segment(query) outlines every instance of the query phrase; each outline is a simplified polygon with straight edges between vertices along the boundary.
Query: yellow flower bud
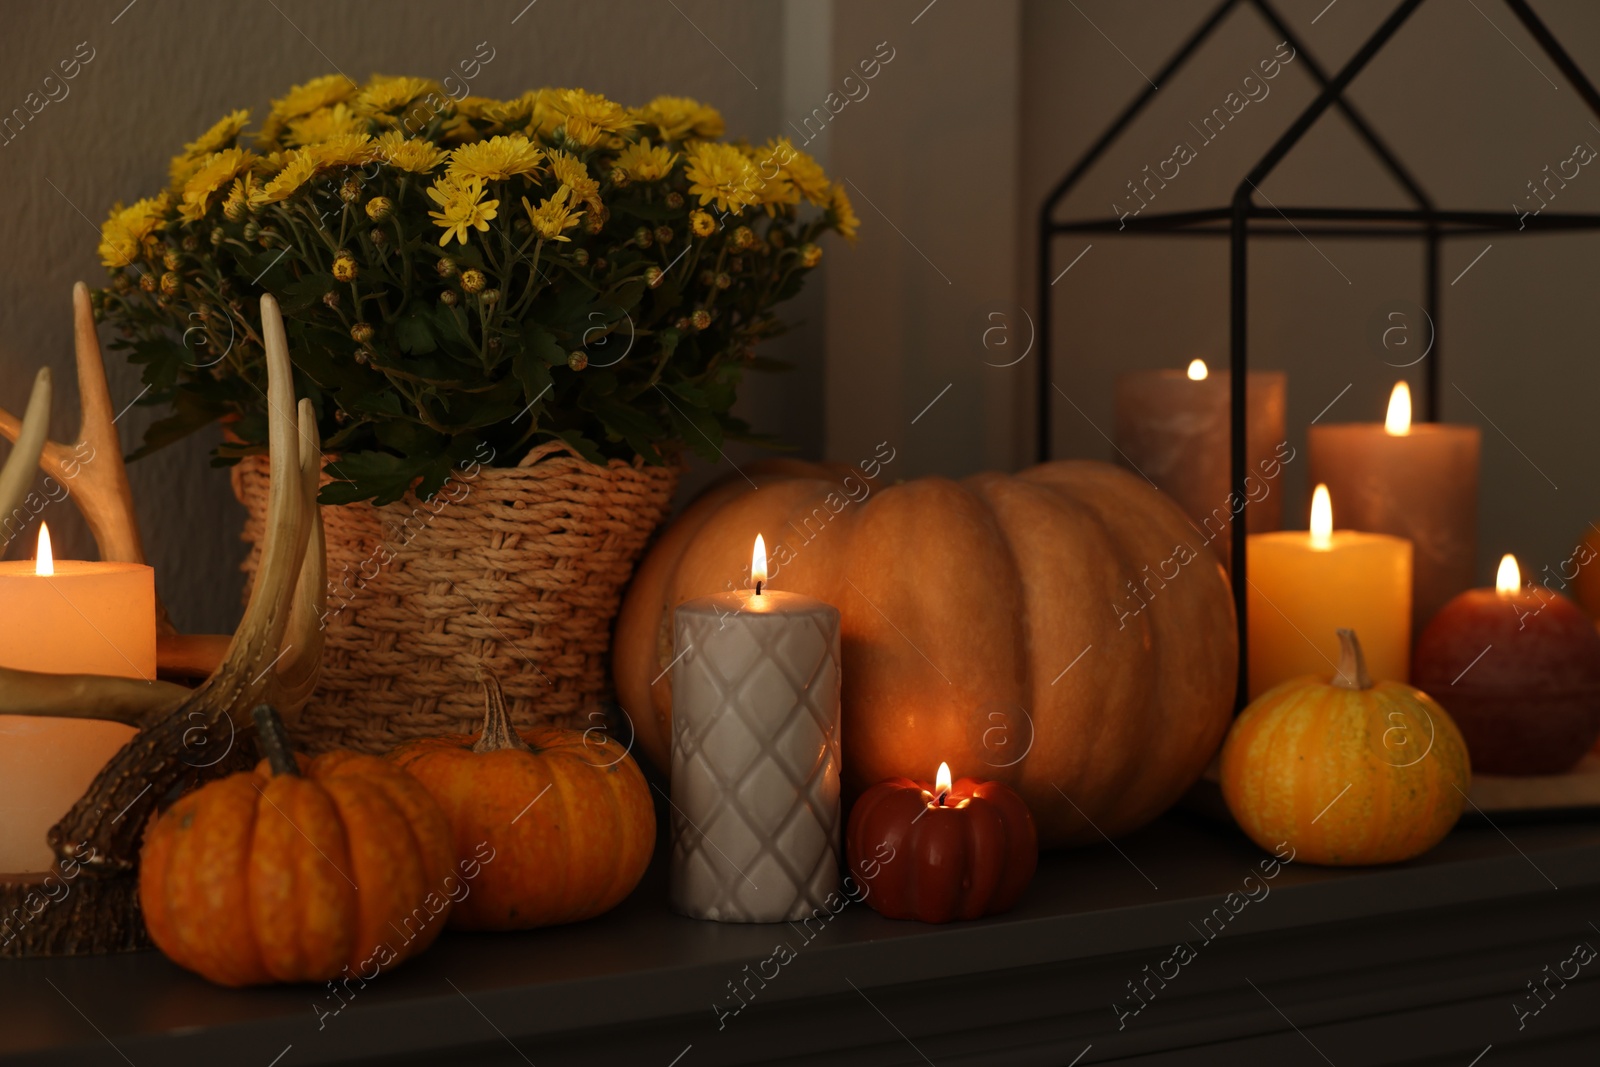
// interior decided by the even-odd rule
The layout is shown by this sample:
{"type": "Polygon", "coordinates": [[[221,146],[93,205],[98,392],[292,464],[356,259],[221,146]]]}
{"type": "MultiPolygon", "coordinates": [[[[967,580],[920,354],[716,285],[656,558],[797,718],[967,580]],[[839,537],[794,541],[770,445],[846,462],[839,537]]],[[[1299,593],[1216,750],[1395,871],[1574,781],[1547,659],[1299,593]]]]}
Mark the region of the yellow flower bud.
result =
{"type": "Polygon", "coordinates": [[[462,290],[469,294],[477,293],[484,289],[486,282],[486,277],[482,272],[476,269],[468,269],[460,274],[460,282],[462,290]]]}
{"type": "Polygon", "coordinates": [[[808,268],[815,267],[822,257],[823,251],[817,244],[807,243],[801,248],[801,256],[802,264],[808,268]]]}
{"type": "Polygon", "coordinates": [[[716,229],[715,221],[709,213],[698,209],[690,213],[689,219],[692,231],[697,237],[706,237],[711,235],[716,229]]]}
{"type": "Polygon", "coordinates": [[[350,334],[353,340],[361,344],[365,344],[371,340],[375,333],[374,327],[370,324],[364,322],[360,322],[355,324],[351,327],[350,334]]]}
{"type": "Polygon", "coordinates": [[[390,217],[393,211],[393,202],[389,198],[382,196],[371,198],[365,205],[365,212],[371,221],[380,222],[390,217]]]}
{"type": "Polygon", "coordinates": [[[588,359],[586,354],[580,350],[576,350],[569,353],[567,364],[570,369],[574,371],[581,371],[585,369],[588,364],[588,359]]]}
{"type": "Polygon", "coordinates": [[[354,259],[347,254],[341,254],[335,258],[332,270],[334,277],[341,282],[351,282],[357,277],[358,268],[354,259]]]}
{"type": "Polygon", "coordinates": [[[182,279],[176,272],[168,271],[160,278],[160,289],[163,294],[169,296],[178,294],[182,287],[182,279]]]}

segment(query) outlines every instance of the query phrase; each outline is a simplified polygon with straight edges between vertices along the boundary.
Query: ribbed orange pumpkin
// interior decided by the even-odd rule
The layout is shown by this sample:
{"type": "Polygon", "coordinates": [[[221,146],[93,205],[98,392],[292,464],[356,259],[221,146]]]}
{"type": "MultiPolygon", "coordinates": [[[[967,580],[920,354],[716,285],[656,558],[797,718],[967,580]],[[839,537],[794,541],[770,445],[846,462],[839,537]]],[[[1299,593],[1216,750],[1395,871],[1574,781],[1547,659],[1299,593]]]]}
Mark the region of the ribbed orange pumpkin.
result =
{"type": "Polygon", "coordinates": [[[670,762],[672,611],[685,600],[742,586],[756,534],[765,535],[774,588],[803,593],[835,605],[841,613],[843,753],[846,790],[855,796],[882,779],[923,776],[945,761],[957,775],[1002,781],[1021,794],[1035,817],[1041,846],[1083,843],[1128,832],[1162,813],[1199,777],[1230,724],[1237,666],[1233,608],[1221,565],[1178,506],[1135,475],[1095,462],[1051,462],[1012,476],[985,473],[960,481],[926,477],[877,490],[850,468],[790,462],[749,467],[745,474],[714,487],[695,501],[658,541],[636,575],[619,618],[613,655],[620,702],[633,714],[641,749],[664,771],[670,762]]]}
{"type": "Polygon", "coordinates": [[[1470,782],[1468,752],[1458,729],[1443,708],[1425,693],[1401,682],[1372,682],[1353,631],[1341,630],[1342,659],[1331,681],[1311,676],[1289,680],[1261,695],[1237,718],[1221,753],[1221,782],[1224,798],[1238,823],[1256,843],[1270,850],[1287,841],[1298,860],[1323,865],[1362,865],[1398,862],[1427,852],[1449,832],[1463,811],[1470,782]]]}
{"type": "Polygon", "coordinates": [[[446,812],[458,853],[464,860],[487,842],[495,859],[484,866],[451,916],[451,926],[465,929],[517,929],[577,921],[599,915],[620,903],[640,881],[654,851],[656,823],[648,785],[624,746],[597,729],[586,731],[539,728],[519,734],[512,730],[498,679],[485,671],[486,713],[484,731],[476,738],[464,735],[422,739],[398,748],[388,757],[423,783],[446,812]]]}
{"type": "Polygon", "coordinates": [[[451,901],[445,886],[456,861],[444,815],[420,783],[378,757],[337,751],[297,763],[276,713],[265,707],[256,709],[256,726],[267,756],[253,772],[234,774],[180,798],[149,830],[140,857],[140,902],[152,941],[173,961],[222,985],[241,986],[271,982],[322,981],[344,974],[367,979],[426,948],[444,928],[451,901]]]}

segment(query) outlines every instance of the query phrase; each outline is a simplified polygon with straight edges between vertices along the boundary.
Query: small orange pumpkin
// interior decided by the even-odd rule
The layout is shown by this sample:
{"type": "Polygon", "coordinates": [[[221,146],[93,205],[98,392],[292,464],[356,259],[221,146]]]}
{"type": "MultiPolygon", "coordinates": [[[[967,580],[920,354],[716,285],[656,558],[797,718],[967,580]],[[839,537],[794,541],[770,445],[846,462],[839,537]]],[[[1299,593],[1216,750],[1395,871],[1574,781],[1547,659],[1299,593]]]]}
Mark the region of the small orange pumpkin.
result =
{"type": "Polygon", "coordinates": [[[1466,802],[1471,776],[1466,745],[1448,713],[1426,693],[1396,681],[1372,682],[1354,631],[1340,629],[1341,661],[1331,682],[1312,676],[1289,680],[1260,695],[1237,717],[1221,753],[1221,786],[1226,803],[1240,826],[1258,845],[1270,850],[1287,841],[1298,860],[1325,865],[1389,864],[1421,855],[1442,840],[1458,819],[1466,802]]]}
{"type": "Polygon", "coordinates": [[[648,785],[624,746],[600,732],[539,728],[519,734],[512,729],[498,678],[484,670],[486,712],[483,733],[422,739],[402,746],[388,756],[424,784],[447,814],[458,855],[466,857],[488,845],[495,860],[485,863],[452,913],[451,925],[463,929],[493,930],[518,929],[578,921],[603,913],[620,903],[640,881],[654,851],[656,821],[648,785]]]}
{"type": "Polygon", "coordinates": [[[443,930],[452,901],[444,888],[455,861],[445,817],[422,785],[379,757],[335,750],[312,760],[296,761],[277,713],[263,704],[253,715],[265,757],[253,772],[234,774],[182,797],[151,826],[142,849],[139,888],[141,906],[152,941],[174,962],[225,986],[328,980],[343,973],[367,979],[424,949],[443,930]]]}

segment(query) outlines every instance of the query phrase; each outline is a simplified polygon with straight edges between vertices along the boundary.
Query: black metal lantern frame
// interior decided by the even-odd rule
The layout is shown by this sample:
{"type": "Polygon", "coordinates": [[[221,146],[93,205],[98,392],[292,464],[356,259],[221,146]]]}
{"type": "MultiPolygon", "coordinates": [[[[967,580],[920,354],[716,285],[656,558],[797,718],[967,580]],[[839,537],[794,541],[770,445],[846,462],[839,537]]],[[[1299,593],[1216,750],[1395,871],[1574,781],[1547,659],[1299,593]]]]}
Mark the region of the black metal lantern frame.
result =
{"type": "MultiPolygon", "coordinates": [[[[1145,236],[1227,237],[1230,245],[1230,482],[1237,499],[1247,499],[1246,402],[1248,356],[1247,307],[1248,251],[1250,238],[1308,238],[1312,235],[1422,241],[1425,251],[1424,306],[1433,326],[1433,348],[1426,364],[1422,421],[1437,421],[1439,400],[1440,246],[1446,238],[1492,233],[1600,229],[1600,214],[1540,212],[1535,227],[1506,212],[1442,210],[1344,94],[1349,85],[1425,0],[1403,0],[1337,73],[1330,77],[1298,40],[1268,0],[1224,0],[1177,50],[1155,77],[1055,186],[1041,208],[1038,223],[1037,308],[1042,355],[1038,364],[1037,447],[1040,462],[1050,458],[1052,435],[1052,249],[1056,239],[1068,234],[1124,232],[1145,236]],[[1234,9],[1252,7],[1279,36],[1293,47],[1321,91],[1237,185],[1229,206],[1122,218],[1056,221],[1055,210],[1099,158],[1135,121],[1162,85],[1180,69],[1234,9]],[[1257,206],[1258,187],[1329,108],[1337,108],[1382,167],[1399,183],[1414,207],[1401,209],[1257,206]]],[[[1525,0],[1502,0],[1595,115],[1600,118],[1600,94],[1525,0]]],[[[1242,703],[1247,693],[1247,523],[1235,520],[1231,526],[1232,585],[1239,638],[1238,697],[1242,703]]]]}

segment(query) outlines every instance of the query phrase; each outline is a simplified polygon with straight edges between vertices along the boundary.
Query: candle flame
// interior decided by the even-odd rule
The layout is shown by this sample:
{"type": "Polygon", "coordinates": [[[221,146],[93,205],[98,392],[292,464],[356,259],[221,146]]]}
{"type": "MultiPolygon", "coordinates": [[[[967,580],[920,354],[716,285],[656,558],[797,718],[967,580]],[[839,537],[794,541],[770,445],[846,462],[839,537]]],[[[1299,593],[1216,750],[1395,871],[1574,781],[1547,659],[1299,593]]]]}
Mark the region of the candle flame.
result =
{"type": "Polygon", "coordinates": [[[1310,515],[1310,535],[1313,548],[1326,548],[1330,547],[1333,521],[1330,495],[1326,484],[1318,484],[1314,492],[1310,515]]]}
{"type": "Polygon", "coordinates": [[[942,799],[951,791],[952,785],[951,773],[947,763],[941,762],[936,775],[935,790],[937,795],[942,799]]]}
{"type": "Polygon", "coordinates": [[[1187,369],[1187,377],[1191,380],[1197,381],[1204,380],[1208,377],[1209,373],[1208,368],[1203,359],[1197,358],[1192,360],[1187,369]]]}
{"type": "Polygon", "coordinates": [[[52,576],[55,572],[51,542],[47,525],[42,523],[37,545],[36,558],[36,576],[52,576]]]}
{"type": "Polygon", "coordinates": [[[756,585],[757,595],[760,595],[761,587],[768,579],[768,566],[766,549],[763,537],[759,533],[755,540],[753,551],[751,567],[751,580],[756,585]]]}
{"type": "Polygon", "coordinates": [[[1503,596],[1509,596],[1519,592],[1521,585],[1520,568],[1514,556],[1509,553],[1503,556],[1498,569],[1496,580],[1496,592],[1503,596]]]}
{"type": "Polygon", "coordinates": [[[1412,402],[1408,383],[1402,379],[1396,383],[1392,391],[1386,415],[1385,426],[1386,432],[1391,435],[1400,436],[1409,434],[1412,420],[1412,402]]]}

